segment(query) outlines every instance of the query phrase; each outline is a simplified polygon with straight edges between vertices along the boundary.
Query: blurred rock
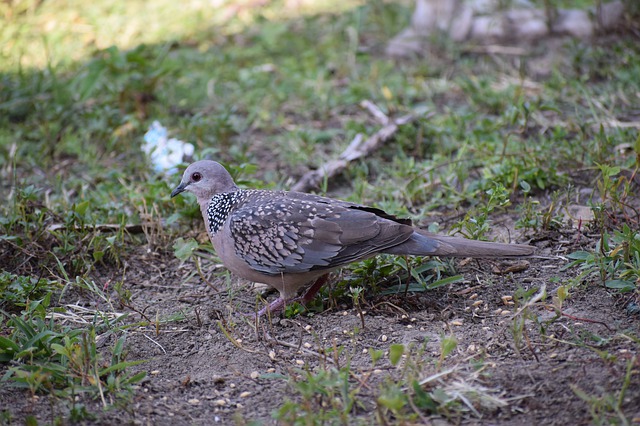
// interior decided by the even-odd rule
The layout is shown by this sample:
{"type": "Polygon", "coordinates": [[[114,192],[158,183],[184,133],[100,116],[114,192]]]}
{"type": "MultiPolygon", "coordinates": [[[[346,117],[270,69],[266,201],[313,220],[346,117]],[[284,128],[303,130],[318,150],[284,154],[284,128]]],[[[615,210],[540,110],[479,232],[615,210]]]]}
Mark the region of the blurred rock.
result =
{"type": "Polygon", "coordinates": [[[400,57],[413,55],[424,52],[430,37],[440,33],[454,41],[475,40],[482,42],[532,40],[555,35],[568,35],[580,38],[587,38],[599,31],[602,32],[616,28],[624,17],[624,3],[619,0],[603,4],[599,7],[588,10],[538,9],[526,0],[513,1],[511,9],[503,9],[501,0],[417,0],[410,26],[392,39],[385,50],[388,55],[400,57]]]}

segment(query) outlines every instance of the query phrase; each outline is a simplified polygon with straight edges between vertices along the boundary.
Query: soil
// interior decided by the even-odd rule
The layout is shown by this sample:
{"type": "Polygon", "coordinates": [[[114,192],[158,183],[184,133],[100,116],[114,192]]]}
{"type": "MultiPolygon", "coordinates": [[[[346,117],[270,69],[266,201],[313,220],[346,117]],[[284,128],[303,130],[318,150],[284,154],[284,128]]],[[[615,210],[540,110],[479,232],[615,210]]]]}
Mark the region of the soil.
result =
{"type": "MultiPolygon", "coordinates": [[[[452,265],[465,280],[425,292],[389,295],[368,291],[357,308],[349,298],[335,300],[324,293],[322,311],[290,317],[264,318],[257,324],[241,313],[253,312],[257,306],[256,289],[230,276],[212,260],[200,261],[208,283],[197,273],[194,259],[181,263],[168,248],[173,244],[129,247],[122,266],[103,267],[92,278],[109,290],[116,311],[129,315],[128,322],[147,321],[153,325],[128,329],[126,343],[127,361],[145,360],[133,370],[147,372],[147,377],[136,388],[131,402],[102,412],[100,400],[82,401],[95,416],[83,424],[205,425],[216,424],[277,424],[273,413],[291,399],[316,416],[336,402],[320,395],[304,399],[295,382],[305,381],[305,370],[316,375],[323,370],[350,366],[349,389],[359,388],[357,403],[349,413],[348,424],[397,424],[397,418],[377,406],[381,387],[413,377],[430,380],[422,388],[434,393],[439,389],[465,397],[437,413],[422,411],[412,424],[569,425],[623,423],[613,409],[623,392],[620,408],[629,422],[640,425],[640,360],[639,355],[640,315],[626,311],[634,297],[606,289],[592,277],[586,282],[574,282],[579,271],[565,268],[569,252],[594,248],[598,237],[567,225],[559,231],[525,235],[517,240],[537,246],[536,256],[523,261],[453,260],[452,265]],[[392,344],[402,344],[410,355],[395,368],[385,355],[373,366],[369,349],[389,351],[392,344]],[[132,295],[129,304],[118,306],[114,283],[120,280],[132,295]],[[547,296],[528,306],[518,302],[517,294],[529,291],[532,298],[545,287],[547,296]],[[571,286],[560,312],[552,307],[560,285],[571,286]],[[453,335],[458,345],[442,360],[441,341],[453,335]],[[522,324],[523,332],[513,332],[516,324],[522,324]]],[[[0,410],[5,412],[0,421],[23,425],[28,415],[36,418],[39,424],[59,424],[56,419],[68,418],[69,406],[48,395],[31,396],[28,391],[4,386],[0,390],[0,410]]],[[[109,307],[87,292],[67,294],[66,302],[109,311],[109,307]]],[[[99,338],[101,350],[108,351],[115,336],[99,338]]],[[[402,413],[409,416],[415,411],[407,405],[402,413]]],[[[4,375],[8,366],[0,364],[0,375],[4,375]]]]}
{"type": "MultiPolygon", "coordinates": [[[[368,383],[357,396],[359,404],[349,413],[350,424],[366,424],[376,420],[376,398],[385,379],[402,380],[402,369],[391,365],[386,355],[373,367],[368,348],[388,351],[391,344],[404,344],[418,368],[419,379],[448,371],[424,389],[475,388],[500,401],[494,404],[482,403],[468,394],[472,410],[463,403],[444,415],[426,414],[417,422],[480,424],[590,424],[595,403],[588,404],[575,393],[582,391],[598,400],[610,396],[616,399],[623,388],[629,361],[635,359],[622,404],[623,412],[635,422],[640,422],[640,382],[638,375],[637,345],[628,336],[640,336],[639,318],[624,311],[628,298],[594,283],[582,283],[571,289],[559,318],[550,305],[558,287],[571,281],[577,271],[561,269],[568,261],[562,256],[594,241],[574,229],[560,233],[537,236],[538,256],[524,261],[455,260],[454,265],[465,281],[424,292],[382,296],[367,294],[359,309],[350,302],[325,300],[326,310],[309,315],[303,314],[290,319],[276,317],[256,323],[239,313],[254,311],[257,291],[231,278],[231,290],[218,291],[203,282],[192,260],[182,263],[170,252],[154,252],[140,247],[128,258],[123,279],[132,294],[130,307],[120,306],[120,311],[128,313],[130,320],[161,319],[183,312],[185,319],[129,330],[127,340],[127,360],[146,360],[137,368],[149,374],[136,389],[132,404],[102,412],[97,400],[88,404],[98,415],[85,424],[112,424],[116,417],[121,424],[243,424],[251,419],[259,424],[276,424],[272,414],[288,400],[302,402],[290,377],[300,377],[304,370],[313,372],[349,364],[353,389],[358,380],[368,383]],[[518,346],[512,325],[526,316],[512,298],[519,289],[532,290],[533,296],[545,285],[547,298],[528,307],[521,342],[518,346]],[[454,335],[458,346],[438,365],[442,337],[454,335]],[[338,357],[329,349],[342,347],[338,357]],[[515,266],[514,272],[502,273],[506,268],[515,266]]],[[[29,413],[41,423],[52,423],[67,410],[47,395],[30,396],[28,392],[4,387],[0,392],[3,410],[8,410],[16,424],[21,424],[29,413]]],[[[229,277],[212,262],[201,262],[210,282],[223,290],[229,277]]],[[[96,279],[106,283],[123,273],[122,269],[105,268],[96,279]]],[[[80,294],[72,296],[87,306],[97,306],[95,302],[80,294]]],[[[602,418],[605,423],[617,421],[614,412],[606,410],[602,418]]],[[[113,336],[100,340],[102,347],[111,347],[113,336]]],[[[319,396],[313,409],[321,409],[323,401],[319,396]]]]}

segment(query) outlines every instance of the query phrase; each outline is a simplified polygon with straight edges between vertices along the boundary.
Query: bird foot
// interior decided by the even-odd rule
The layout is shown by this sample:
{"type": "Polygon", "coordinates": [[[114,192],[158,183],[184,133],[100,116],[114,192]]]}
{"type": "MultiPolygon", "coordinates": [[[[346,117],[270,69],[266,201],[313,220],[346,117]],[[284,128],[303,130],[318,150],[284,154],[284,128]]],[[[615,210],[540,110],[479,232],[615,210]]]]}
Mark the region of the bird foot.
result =
{"type": "Polygon", "coordinates": [[[304,307],[308,303],[313,300],[317,293],[326,282],[328,278],[328,274],[325,274],[317,279],[312,286],[311,285],[303,295],[285,300],[281,297],[279,297],[268,305],[261,309],[256,313],[245,314],[245,316],[254,318],[261,317],[268,312],[271,314],[280,312],[284,310],[288,304],[292,304],[297,302],[302,304],[304,307]]]}
{"type": "MultiPolygon", "coordinates": [[[[278,298],[272,302],[268,305],[259,310],[257,314],[256,313],[257,317],[261,317],[268,312],[272,314],[282,311],[286,307],[287,301],[281,297],[278,298]]],[[[288,301],[292,302],[293,300],[288,301]]]]}

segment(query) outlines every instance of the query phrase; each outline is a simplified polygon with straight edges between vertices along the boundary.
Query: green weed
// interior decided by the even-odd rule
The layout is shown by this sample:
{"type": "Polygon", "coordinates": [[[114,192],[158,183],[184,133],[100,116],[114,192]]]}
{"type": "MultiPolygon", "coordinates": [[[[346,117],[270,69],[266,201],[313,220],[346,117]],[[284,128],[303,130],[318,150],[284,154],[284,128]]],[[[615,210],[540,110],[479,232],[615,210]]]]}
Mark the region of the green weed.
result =
{"type": "Polygon", "coordinates": [[[595,275],[599,282],[606,287],[624,292],[638,291],[638,283],[640,279],[640,234],[625,224],[621,230],[615,230],[612,235],[605,231],[598,242],[594,251],[577,251],[566,256],[573,261],[566,265],[564,269],[578,266],[581,271],[574,281],[579,282],[595,275]]]}
{"type": "Polygon", "coordinates": [[[7,337],[0,337],[0,362],[11,363],[1,380],[10,386],[28,389],[32,395],[47,392],[58,398],[72,401],[76,395],[85,395],[90,399],[100,398],[104,408],[131,393],[132,385],[146,377],[144,371],[133,375],[125,370],[142,362],[140,361],[125,361],[124,346],[126,335],[119,336],[112,351],[110,360],[105,360],[103,356],[97,349],[95,328],[75,329],[57,324],[53,317],[46,313],[50,300],[48,296],[44,299],[31,304],[27,315],[9,315],[6,325],[13,332],[7,337]]]}
{"type": "Polygon", "coordinates": [[[615,424],[629,425],[632,421],[624,414],[623,407],[627,390],[632,382],[632,376],[638,372],[633,370],[637,362],[636,356],[628,360],[626,364],[626,371],[620,391],[616,394],[607,393],[597,396],[580,388],[579,386],[573,384],[569,385],[574,393],[587,404],[593,424],[600,425],[615,424]]]}

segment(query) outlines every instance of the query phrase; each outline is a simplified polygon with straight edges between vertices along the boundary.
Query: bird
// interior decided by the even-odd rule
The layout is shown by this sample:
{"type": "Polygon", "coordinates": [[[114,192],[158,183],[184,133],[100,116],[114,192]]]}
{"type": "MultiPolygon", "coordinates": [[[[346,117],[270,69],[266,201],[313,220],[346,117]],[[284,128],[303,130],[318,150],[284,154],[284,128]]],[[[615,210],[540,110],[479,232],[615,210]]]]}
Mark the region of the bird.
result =
{"type": "Polygon", "coordinates": [[[210,160],[199,160],[187,166],[179,184],[170,194],[172,198],[183,192],[194,193],[199,205],[209,237],[218,256],[226,268],[237,276],[250,281],[266,284],[279,292],[278,298],[257,312],[258,316],[283,310],[287,304],[311,301],[328,279],[329,273],[345,265],[383,253],[395,255],[492,258],[524,257],[534,254],[534,246],[480,241],[431,233],[413,226],[411,220],[397,217],[377,208],[307,193],[281,190],[243,189],[237,186],[229,172],[220,163],[210,160]]]}

